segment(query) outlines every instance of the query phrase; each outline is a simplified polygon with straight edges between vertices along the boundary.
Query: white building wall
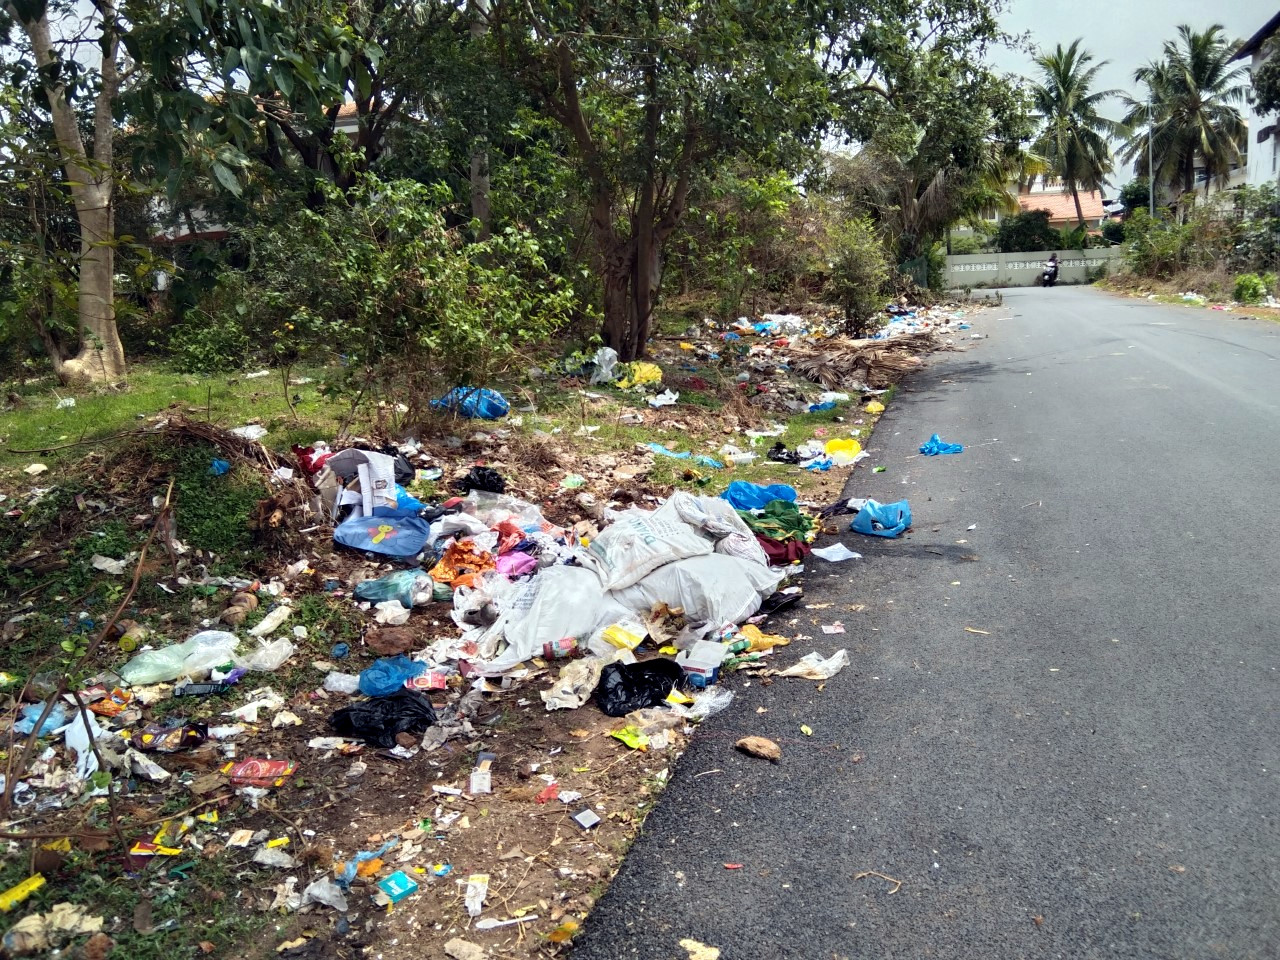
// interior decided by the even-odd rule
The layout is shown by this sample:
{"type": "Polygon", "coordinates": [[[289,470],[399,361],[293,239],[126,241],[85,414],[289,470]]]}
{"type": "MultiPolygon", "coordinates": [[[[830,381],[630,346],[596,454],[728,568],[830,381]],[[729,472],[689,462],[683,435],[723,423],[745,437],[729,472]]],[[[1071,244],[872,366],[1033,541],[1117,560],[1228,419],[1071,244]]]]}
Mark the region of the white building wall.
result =
{"type": "MultiPolygon", "coordinates": [[[[1258,114],[1253,103],[1249,102],[1247,109],[1249,132],[1247,182],[1250,186],[1260,186],[1280,180],[1280,139],[1273,133],[1260,143],[1257,140],[1259,132],[1280,122],[1280,117],[1276,114],[1258,114]]],[[[1255,51],[1250,66],[1251,71],[1256,70],[1265,59],[1260,51],[1255,51]]]]}

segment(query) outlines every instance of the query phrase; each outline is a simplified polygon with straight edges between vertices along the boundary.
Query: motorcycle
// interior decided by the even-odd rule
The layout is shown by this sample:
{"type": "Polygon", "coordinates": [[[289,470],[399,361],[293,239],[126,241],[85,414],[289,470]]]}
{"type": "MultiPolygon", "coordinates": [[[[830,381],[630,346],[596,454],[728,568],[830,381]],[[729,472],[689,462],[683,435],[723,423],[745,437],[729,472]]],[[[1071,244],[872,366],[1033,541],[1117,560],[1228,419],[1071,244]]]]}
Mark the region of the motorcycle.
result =
{"type": "Polygon", "coordinates": [[[1038,281],[1042,287],[1051,287],[1055,285],[1058,277],[1058,267],[1056,264],[1046,263],[1043,271],[1038,281]]]}

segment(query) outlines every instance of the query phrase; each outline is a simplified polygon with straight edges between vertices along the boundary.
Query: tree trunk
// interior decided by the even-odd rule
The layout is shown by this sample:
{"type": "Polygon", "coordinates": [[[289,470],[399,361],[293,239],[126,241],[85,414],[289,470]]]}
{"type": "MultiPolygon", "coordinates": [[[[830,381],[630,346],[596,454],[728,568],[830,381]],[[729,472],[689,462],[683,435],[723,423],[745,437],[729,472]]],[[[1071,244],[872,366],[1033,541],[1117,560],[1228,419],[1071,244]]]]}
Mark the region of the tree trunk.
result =
{"type": "Polygon", "coordinates": [[[79,352],[63,364],[60,374],[63,380],[114,380],[125,375],[124,350],[118,335],[114,307],[113,141],[114,127],[113,109],[120,82],[116,60],[118,44],[113,0],[100,0],[96,5],[102,29],[99,86],[94,105],[94,153],[89,159],[65,85],[59,81],[58,58],[54,51],[46,7],[32,20],[25,19],[13,4],[7,10],[18,20],[30,40],[35,59],[46,79],[44,88],[56,138],[80,228],[78,309],[81,341],[79,352]]]}
{"type": "MultiPolygon", "coordinates": [[[[472,217],[480,223],[478,238],[483,241],[491,237],[490,167],[488,138],[482,133],[473,144],[470,167],[470,182],[472,217]]],[[[472,43],[479,43],[488,32],[489,0],[473,0],[472,18],[469,30],[472,43]]]]}
{"type": "Polygon", "coordinates": [[[1072,181],[1071,186],[1071,191],[1080,227],[1085,225],[1081,203],[1079,197],[1078,189],[1076,184],[1072,181]]]}
{"type": "Polygon", "coordinates": [[[605,344],[618,352],[620,360],[627,362],[645,357],[661,281],[661,253],[657,242],[647,245],[642,254],[641,247],[634,239],[615,237],[598,242],[602,252],[604,322],[602,332],[605,344]]]}

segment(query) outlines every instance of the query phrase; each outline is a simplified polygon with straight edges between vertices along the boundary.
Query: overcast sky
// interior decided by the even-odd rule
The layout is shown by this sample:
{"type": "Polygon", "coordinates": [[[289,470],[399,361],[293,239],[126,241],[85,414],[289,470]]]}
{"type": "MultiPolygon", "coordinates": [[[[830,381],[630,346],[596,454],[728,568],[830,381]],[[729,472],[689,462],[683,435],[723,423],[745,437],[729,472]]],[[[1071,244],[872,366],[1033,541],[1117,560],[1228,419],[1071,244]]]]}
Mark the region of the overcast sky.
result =
{"type": "MultiPolygon", "coordinates": [[[[1011,0],[1001,19],[1004,28],[1014,34],[1030,33],[1034,45],[1051,49],[1059,42],[1066,46],[1076,38],[1083,37],[1083,45],[1099,60],[1110,61],[1098,75],[1102,88],[1117,88],[1141,97],[1142,89],[1133,81],[1133,70],[1160,55],[1163,41],[1175,38],[1178,25],[1185,23],[1200,31],[1220,22],[1231,39],[1248,39],[1280,10],[1275,0],[1228,0],[1212,3],[1201,0],[1062,0],[1050,4],[1042,0],[1011,0]]],[[[1029,76],[1037,73],[1029,53],[999,48],[989,58],[998,69],[1029,76]]],[[[1129,170],[1117,170],[1111,181],[1117,187],[1131,178],[1129,170]]],[[[1112,102],[1106,116],[1119,120],[1123,112],[1120,103],[1112,102]]]]}

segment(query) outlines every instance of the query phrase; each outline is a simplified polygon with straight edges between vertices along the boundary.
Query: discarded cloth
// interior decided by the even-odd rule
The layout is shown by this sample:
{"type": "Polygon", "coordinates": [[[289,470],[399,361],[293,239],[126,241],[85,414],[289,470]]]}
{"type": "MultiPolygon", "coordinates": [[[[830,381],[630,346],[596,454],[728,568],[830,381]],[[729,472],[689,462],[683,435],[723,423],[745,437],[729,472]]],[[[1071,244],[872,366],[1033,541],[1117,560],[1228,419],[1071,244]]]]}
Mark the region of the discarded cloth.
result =
{"type": "Polygon", "coordinates": [[[423,733],[436,722],[436,716],[428,696],[422,692],[405,689],[401,686],[396,692],[348,706],[335,712],[329,722],[332,729],[341,736],[361,739],[378,748],[389,748],[396,745],[396,736],[401,733],[423,733]]]}
{"type": "Polygon", "coordinates": [[[739,509],[739,515],[753,532],[782,542],[793,539],[808,542],[814,539],[819,523],[812,517],[805,514],[793,503],[782,500],[775,500],[768,503],[759,514],[739,509]]]}
{"type": "Polygon", "coordinates": [[[963,445],[943,441],[936,432],[919,448],[919,452],[926,456],[933,456],[943,454],[957,454],[963,451],[963,445]]]}
{"type": "Polygon", "coordinates": [[[757,534],[756,539],[768,558],[770,565],[775,566],[785,566],[802,562],[811,551],[809,544],[796,540],[780,541],[757,534]]]}
{"type": "Polygon", "coordinates": [[[912,521],[909,503],[905,500],[887,504],[882,504],[870,498],[858,512],[851,525],[852,531],[864,534],[891,538],[896,537],[909,528],[912,521]]]}
{"type": "Polygon", "coordinates": [[[450,584],[455,587],[473,584],[478,575],[495,569],[495,559],[491,554],[478,548],[471,539],[451,542],[437,565],[430,570],[429,575],[434,582],[450,584]]]}

